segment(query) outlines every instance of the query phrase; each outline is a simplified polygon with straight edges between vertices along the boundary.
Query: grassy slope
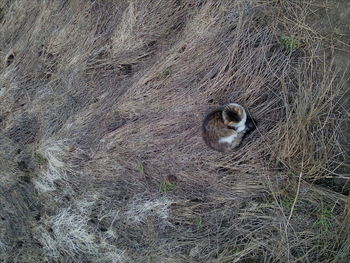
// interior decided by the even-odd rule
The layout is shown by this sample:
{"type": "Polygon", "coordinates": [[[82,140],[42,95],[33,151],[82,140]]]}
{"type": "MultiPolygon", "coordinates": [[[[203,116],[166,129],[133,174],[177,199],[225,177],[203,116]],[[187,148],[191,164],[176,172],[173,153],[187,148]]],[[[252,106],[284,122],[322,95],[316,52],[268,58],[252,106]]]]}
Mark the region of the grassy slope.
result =
{"type": "MultiPolygon", "coordinates": [[[[7,262],[347,262],[349,249],[349,201],[345,191],[336,191],[317,185],[318,180],[339,177],[337,170],[346,160],[348,154],[339,142],[343,113],[337,102],[346,89],[342,86],[344,80],[322,56],[320,35],[305,24],[306,17],[317,7],[296,1],[66,1],[36,2],[29,0],[1,2],[3,15],[0,31],[0,97],[0,146],[1,183],[0,188],[0,258],[7,262]],[[212,151],[205,146],[200,135],[201,120],[209,110],[229,101],[236,101],[246,106],[259,123],[258,130],[249,137],[240,150],[226,155],[212,151]],[[293,46],[281,42],[280,38],[292,35],[293,46]]],[[[339,176],[348,180],[347,174],[339,176]]]]}

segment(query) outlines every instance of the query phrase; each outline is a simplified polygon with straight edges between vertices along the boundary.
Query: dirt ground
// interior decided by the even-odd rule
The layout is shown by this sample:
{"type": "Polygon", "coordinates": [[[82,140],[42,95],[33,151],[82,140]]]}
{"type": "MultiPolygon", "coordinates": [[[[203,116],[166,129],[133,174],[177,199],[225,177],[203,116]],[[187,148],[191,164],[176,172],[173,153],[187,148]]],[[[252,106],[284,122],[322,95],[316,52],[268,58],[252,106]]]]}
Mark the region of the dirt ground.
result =
{"type": "MultiPolygon", "coordinates": [[[[329,62],[334,62],[340,72],[345,75],[347,79],[350,74],[349,64],[350,50],[349,52],[350,44],[350,2],[345,0],[339,0],[335,1],[318,1],[321,7],[329,7],[325,9],[320,8],[316,13],[308,18],[309,23],[328,39],[322,43],[324,47],[322,51],[326,55],[329,62]]],[[[340,179],[332,180],[326,180],[319,182],[340,191],[350,192],[350,188],[349,181],[340,179]]],[[[342,137],[342,143],[348,148],[350,148],[348,133],[350,135],[350,127],[349,122],[345,122],[342,127],[345,136],[342,137]]],[[[346,113],[350,107],[350,101],[349,94],[346,92],[342,98],[342,106],[345,110],[346,113]]],[[[339,172],[341,174],[350,174],[350,165],[340,167],[339,172]]],[[[346,80],[346,86],[350,88],[350,81],[346,80]]]]}

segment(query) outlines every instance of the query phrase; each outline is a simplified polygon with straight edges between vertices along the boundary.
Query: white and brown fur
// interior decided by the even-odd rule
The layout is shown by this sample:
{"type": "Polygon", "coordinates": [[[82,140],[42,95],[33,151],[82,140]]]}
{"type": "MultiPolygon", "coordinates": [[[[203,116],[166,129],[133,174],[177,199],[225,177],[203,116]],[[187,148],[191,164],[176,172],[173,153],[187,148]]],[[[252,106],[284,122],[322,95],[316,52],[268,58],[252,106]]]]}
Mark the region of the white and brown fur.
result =
{"type": "Polygon", "coordinates": [[[225,152],[229,150],[237,148],[241,144],[242,140],[247,133],[255,129],[255,124],[242,106],[236,103],[230,103],[212,112],[207,115],[203,122],[202,133],[204,140],[208,146],[218,151],[225,152]]]}

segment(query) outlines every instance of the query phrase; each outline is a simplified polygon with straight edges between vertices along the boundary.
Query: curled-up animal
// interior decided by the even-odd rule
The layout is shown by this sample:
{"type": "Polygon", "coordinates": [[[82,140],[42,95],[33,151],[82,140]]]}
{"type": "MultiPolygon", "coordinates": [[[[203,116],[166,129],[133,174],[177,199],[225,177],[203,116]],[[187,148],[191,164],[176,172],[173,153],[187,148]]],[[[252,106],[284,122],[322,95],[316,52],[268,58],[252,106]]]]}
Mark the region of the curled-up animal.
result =
{"type": "Polygon", "coordinates": [[[205,118],[203,122],[202,131],[202,135],[204,140],[208,146],[216,150],[221,152],[225,152],[236,148],[240,145],[245,135],[252,131],[256,129],[255,121],[250,117],[244,108],[240,105],[236,103],[229,103],[214,111],[208,114],[205,118]]]}

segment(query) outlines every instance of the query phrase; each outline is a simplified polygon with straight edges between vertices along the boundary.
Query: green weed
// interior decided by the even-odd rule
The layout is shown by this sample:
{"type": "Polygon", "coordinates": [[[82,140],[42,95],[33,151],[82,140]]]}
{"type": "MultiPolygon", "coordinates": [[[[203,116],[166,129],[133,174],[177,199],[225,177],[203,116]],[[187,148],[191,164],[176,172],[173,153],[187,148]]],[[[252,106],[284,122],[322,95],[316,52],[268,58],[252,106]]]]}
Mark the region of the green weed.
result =
{"type": "Polygon", "coordinates": [[[345,251],[341,251],[343,252],[339,252],[335,257],[334,262],[337,263],[343,263],[348,262],[349,256],[349,254],[345,251]]]}
{"type": "Polygon", "coordinates": [[[164,77],[165,78],[171,74],[171,72],[170,68],[166,68],[162,73],[162,74],[164,77]]]}
{"type": "Polygon", "coordinates": [[[167,78],[170,74],[171,76],[171,67],[168,67],[166,68],[161,72],[158,73],[156,78],[157,80],[161,80],[167,78]]]}
{"type": "Polygon", "coordinates": [[[318,218],[318,220],[314,224],[320,227],[321,227],[321,231],[326,234],[329,230],[332,224],[332,221],[334,217],[332,213],[332,211],[325,207],[324,206],[323,202],[317,212],[318,218]]]}
{"type": "Polygon", "coordinates": [[[48,160],[41,154],[37,152],[35,152],[34,155],[34,159],[39,166],[46,166],[48,164],[48,160]]]}
{"type": "Polygon", "coordinates": [[[166,180],[160,184],[159,190],[161,193],[165,193],[173,190],[175,186],[176,185],[172,183],[167,180],[166,180]]]}
{"type": "Polygon", "coordinates": [[[286,209],[289,210],[291,209],[294,201],[295,200],[291,197],[285,197],[280,200],[280,205],[286,209]]]}
{"type": "Polygon", "coordinates": [[[286,50],[292,52],[290,51],[294,51],[299,48],[300,44],[300,43],[295,37],[291,36],[282,36],[280,39],[280,43],[285,49],[286,50]]]}
{"type": "Polygon", "coordinates": [[[144,172],[144,167],[142,163],[138,165],[136,169],[137,169],[138,172],[143,174],[144,172]]]}
{"type": "Polygon", "coordinates": [[[196,223],[197,227],[197,230],[201,229],[203,226],[203,221],[201,217],[197,219],[196,223]]]}

